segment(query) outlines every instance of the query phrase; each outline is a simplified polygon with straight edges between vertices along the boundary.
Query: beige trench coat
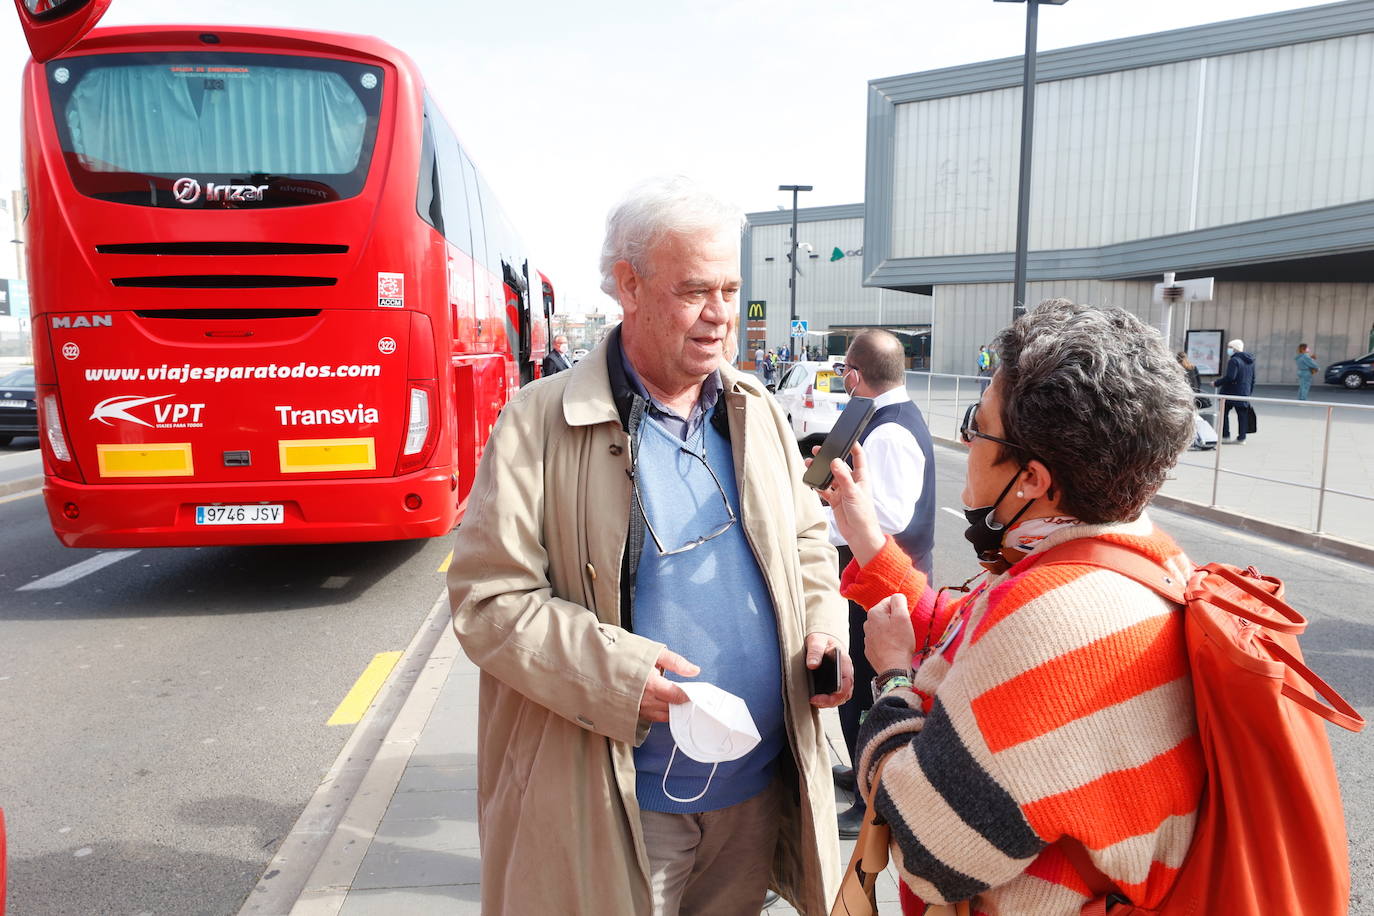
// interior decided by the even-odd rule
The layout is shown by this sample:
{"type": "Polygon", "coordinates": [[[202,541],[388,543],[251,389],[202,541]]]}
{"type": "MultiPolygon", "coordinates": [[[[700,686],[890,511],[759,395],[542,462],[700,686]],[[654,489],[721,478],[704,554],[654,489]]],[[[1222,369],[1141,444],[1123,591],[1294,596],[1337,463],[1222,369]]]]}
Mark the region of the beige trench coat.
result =
{"type": "MultiPolygon", "coordinates": [[[[635,793],[633,749],[648,734],[637,707],[661,645],[619,627],[621,568],[630,513],[629,441],[613,405],[604,344],[570,370],[525,387],[506,405],[486,447],[456,543],[448,578],[455,631],[466,654],[481,668],[478,777],[484,914],[547,913],[639,916],[650,911],[646,860],[635,793]]],[[[744,527],[776,607],[790,754],[782,755],[789,785],[771,883],[803,913],[826,913],[842,876],[829,759],[818,713],[810,704],[803,640],[808,632],[824,632],[847,644],[847,606],[838,593],[836,557],[816,495],[800,482],[803,466],[785,417],[756,380],[727,367],[722,372],[744,527]]]]}

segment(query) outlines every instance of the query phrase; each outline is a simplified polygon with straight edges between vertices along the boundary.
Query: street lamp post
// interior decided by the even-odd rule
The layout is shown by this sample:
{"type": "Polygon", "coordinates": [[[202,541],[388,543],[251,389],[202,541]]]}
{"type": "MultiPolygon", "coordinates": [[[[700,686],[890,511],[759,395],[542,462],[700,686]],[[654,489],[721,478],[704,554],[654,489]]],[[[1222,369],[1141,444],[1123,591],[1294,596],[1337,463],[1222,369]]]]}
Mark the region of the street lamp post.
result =
{"type": "Polygon", "coordinates": [[[798,240],[797,236],[798,214],[798,193],[813,190],[813,186],[805,185],[779,185],[779,191],[792,191],[792,222],[791,233],[789,290],[790,296],[789,340],[792,340],[792,322],[797,321],[796,295],[797,263],[798,240]]]}
{"type": "Polygon", "coordinates": [[[1022,124],[1021,139],[1016,244],[1014,268],[1013,320],[1025,314],[1025,293],[1027,266],[1029,206],[1031,174],[1037,46],[1038,8],[1041,3],[1063,5],[1068,0],[994,0],[994,2],[1027,2],[1027,12],[1023,80],[1022,124]]]}

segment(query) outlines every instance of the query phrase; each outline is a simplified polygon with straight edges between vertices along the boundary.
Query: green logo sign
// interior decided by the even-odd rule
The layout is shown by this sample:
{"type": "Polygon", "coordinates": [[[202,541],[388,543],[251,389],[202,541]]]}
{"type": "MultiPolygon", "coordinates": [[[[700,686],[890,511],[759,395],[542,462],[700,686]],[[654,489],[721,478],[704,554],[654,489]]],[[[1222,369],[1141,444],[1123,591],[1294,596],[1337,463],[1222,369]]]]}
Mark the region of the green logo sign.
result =
{"type": "Polygon", "coordinates": [[[747,303],[747,320],[751,321],[760,320],[766,320],[766,301],[762,300],[752,300],[747,303]]]}
{"type": "Polygon", "coordinates": [[[845,257],[845,252],[838,247],[835,247],[831,255],[830,260],[832,262],[839,260],[845,257]]]}

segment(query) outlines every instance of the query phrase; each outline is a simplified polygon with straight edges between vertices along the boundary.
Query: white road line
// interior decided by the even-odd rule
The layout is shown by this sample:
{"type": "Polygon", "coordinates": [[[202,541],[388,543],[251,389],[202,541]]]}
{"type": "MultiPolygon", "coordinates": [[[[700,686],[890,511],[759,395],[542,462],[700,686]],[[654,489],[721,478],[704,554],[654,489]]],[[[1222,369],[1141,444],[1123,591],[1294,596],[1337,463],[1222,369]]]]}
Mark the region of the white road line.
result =
{"type": "Polygon", "coordinates": [[[967,520],[963,512],[950,507],[941,507],[943,511],[947,512],[959,519],[963,521],[967,520]]]}
{"type": "Polygon", "coordinates": [[[48,590],[62,587],[136,554],[139,550],[115,550],[98,554],[64,569],[19,587],[16,591],[48,590]]]}

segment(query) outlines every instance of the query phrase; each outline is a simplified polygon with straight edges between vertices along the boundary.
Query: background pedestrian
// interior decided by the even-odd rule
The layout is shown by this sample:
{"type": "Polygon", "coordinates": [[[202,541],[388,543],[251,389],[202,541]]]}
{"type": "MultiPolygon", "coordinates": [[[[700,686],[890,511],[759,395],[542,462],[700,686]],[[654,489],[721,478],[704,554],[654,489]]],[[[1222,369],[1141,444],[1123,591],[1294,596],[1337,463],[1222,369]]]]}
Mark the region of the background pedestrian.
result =
{"type": "Polygon", "coordinates": [[[568,355],[569,351],[569,345],[568,338],[563,335],[556,335],[553,340],[553,348],[545,357],[542,363],[542,376],[546,377],[571,368],[572,363],[568,355]]]}
{"type": "MultiPolygon", "coordinates": [[[[905,356],[902,341],[888,331],[871,329],[855,336],[844,359],[842,379],[847,394],[874,399],[877,410],[859,440],[865,451],[868,480],[881,532],[893,538],[915,567],[931,577],[934,534],[935,494],[934,456],[930,432],[920,409],[912,402],[906,387],[905,356]]],[[[851,760],[855,760],[857,737],[861,718],[872,704],[871,682],[876,674],[863,654],[863,634],[868,612],[861,604],[849,602],[850,651],[855,667],[855,694],[839,710],[842,734],[851,760]]],[[[866,810],[862,796],[855,793],[853,805],[837,817],[841,838],[857,838],[866,810]]],[[[854,558],[828,507],[831,542],[837,546],[841,571],[854,558]]],[[[853,768],[835,768],[837,786],[852,791],[854,786],[853,768]]]]}
{"type": "Polygon", "coordinates": [[[1319,365],[1310,351],[1307,343],[1299,343],[1295,358],[1298,386],[1298,400],[1309,400],[1309,393],[1313,378],[1319,370],[1319,365]]]}
{"type": "Polygon", "coordinates": [[[1245,351],[1243,339],[1232,339],[1227,346],[1228,359],[1223,375],[1212,382],[1220,394],[1229,396],[1224,404],[1222,424],[1222,440],[1230,440],[1230,417],[1235,412],[1237,424],[1236,444],[1245,442],[1249,431],[1254,424],[1251,405],[1244,399],[1252,393],[1254,385],[1254,357],[1245,351]]]}

